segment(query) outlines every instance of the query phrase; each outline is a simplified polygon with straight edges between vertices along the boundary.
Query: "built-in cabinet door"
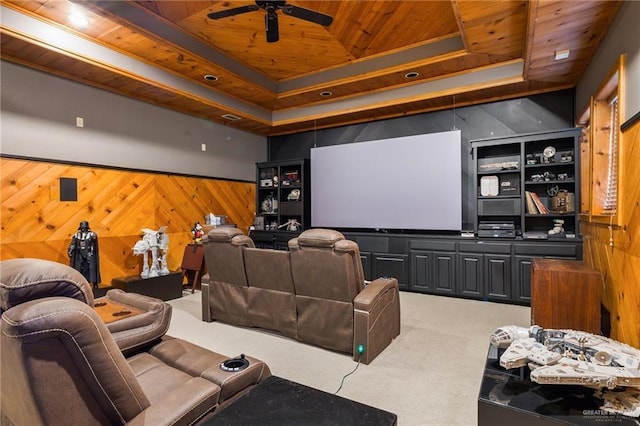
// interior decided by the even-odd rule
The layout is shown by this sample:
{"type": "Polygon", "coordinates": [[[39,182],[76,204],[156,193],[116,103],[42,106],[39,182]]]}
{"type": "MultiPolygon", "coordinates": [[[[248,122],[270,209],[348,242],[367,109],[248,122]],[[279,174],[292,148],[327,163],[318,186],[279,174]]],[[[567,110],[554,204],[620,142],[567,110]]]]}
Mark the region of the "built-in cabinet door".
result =
{"type": "Polygon", "coordinates": [[[486,297],[491,300],[509,300],[511,297],[511,255],[484,255],[484,263],[486,290],[486,297]]]}
{"type": "Polygon", "coordinates": [[[366,253],[360,252],[360,256],[362,263],[363,267],[364,279],[370,281],[374,278],[372,278],[371,269],[371,257],[372,257],[371,253],[366,253]]]}
{"type": "Polygon", "coordinates": [[[374,279],[381,277],[390,277],[397,278],[400,290],[408,290],[409,277],[408,270],[409,256],[400,254],[385,254],[373,253],[372,262],[374,279]]]}
{"type": "Polygon", "coordinates": [[[456,291],[455,274],[455,253],[443,252],[433,252],[433,289],[434,293],[454,295],[456,291]]]}
{"type": "Polygon", "coordinates": [[[483,255],[478,254],[458,253],[458,283],[459,295],[476,298],[480,298],[484,297],[483,280],[483,255]]]}
{"type": "Polygon", "coordinates": [[[520,256],[516,255],[513,267],[513,301],[525,303],[529,304],[531,301],[531,264],[532,256],[520,256]]]}
{"type": "Polygon", "coordinates": [[[423,292],[455,295],[455,253],[443,252],[434,252],[412,251],[411,256],[411,274],[410,289],[423,292]]]}
{"type": "Polygon", "coordinates": [[[433,262],[432,258],[433,256],[432,252],[411,252],[411,272],[410,289],[412,290],[424,292],[431,292],[433,289],[433,273],[432,269],[433,262]]]}

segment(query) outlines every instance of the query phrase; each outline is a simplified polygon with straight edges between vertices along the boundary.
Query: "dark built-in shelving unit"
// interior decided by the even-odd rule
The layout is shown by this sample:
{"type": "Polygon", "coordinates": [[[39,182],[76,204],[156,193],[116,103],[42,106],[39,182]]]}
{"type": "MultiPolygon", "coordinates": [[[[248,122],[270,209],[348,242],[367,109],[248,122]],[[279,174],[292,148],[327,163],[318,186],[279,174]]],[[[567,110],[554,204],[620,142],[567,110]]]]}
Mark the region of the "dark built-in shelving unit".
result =
{"type": "Polygon", "coordinates": [[[257,163],[256,168],[256,217],[262,219],[257,227],[267,231],[293,233],[302,231],[310,226],[310,200],[309,163],[307,159],[257,163]]]}
{"type": "Polygon", "coordinates": [[[498,223],[514,223],[516,235],[522,235],[523,239],[535,238],[560,239],[579,238],[578,214],[579,200],[579,147],[580,129],[572,128],[562,130],[488,139],[472,140],[471,143],[476,163],[475,183],[477,203],[476,231],[481,223],[491,222],[498,223]],[[562,220],[563,234],[549,234],[548,231],[554,228],[554,220],[562,220]],[[497,194],[494,187],[487,189],[484,179],[497,181],[497,194]]]}

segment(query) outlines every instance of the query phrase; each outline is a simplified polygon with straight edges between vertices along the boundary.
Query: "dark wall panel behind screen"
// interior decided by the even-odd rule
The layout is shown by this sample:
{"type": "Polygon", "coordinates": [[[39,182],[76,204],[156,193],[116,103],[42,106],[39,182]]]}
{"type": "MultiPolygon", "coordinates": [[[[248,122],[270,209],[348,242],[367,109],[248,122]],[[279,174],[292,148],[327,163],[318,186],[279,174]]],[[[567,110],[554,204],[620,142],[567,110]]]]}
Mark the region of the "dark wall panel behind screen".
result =
{"type": "MultiPolygon", "coordinates": [[[[473,195],[473,162],[469,140],[561,129],[574,126],[574,90],[565,90],[527,97],[458,108],[433,112],[372,122],[308,132],[269,137],[269,160],[275,161],[302,158],[310,158],[311,147],[317,147],[415,135],[450,131],[454,128],[461,130],[462,171],[462,209],[463,229],[473,229],[475,210],[473,195]]],[[[424,184],[420,182],[414,182],[417,187],[424,184]]]]}

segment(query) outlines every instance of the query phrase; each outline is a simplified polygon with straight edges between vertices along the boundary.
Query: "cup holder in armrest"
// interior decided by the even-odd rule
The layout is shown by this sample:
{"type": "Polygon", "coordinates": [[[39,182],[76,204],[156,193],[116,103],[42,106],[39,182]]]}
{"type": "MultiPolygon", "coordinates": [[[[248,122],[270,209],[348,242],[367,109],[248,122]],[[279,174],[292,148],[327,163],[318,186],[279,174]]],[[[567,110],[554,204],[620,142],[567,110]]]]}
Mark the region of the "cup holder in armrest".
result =
{"type": "Polygon", "coordinates": [[[244,354],[241,354],[240,357],[233,358],[223,361],[220,365],[221,370],[228,372],[236,372],[241,371],[247,368],[250,364],[248,360],[246,359],[244,354]]]}

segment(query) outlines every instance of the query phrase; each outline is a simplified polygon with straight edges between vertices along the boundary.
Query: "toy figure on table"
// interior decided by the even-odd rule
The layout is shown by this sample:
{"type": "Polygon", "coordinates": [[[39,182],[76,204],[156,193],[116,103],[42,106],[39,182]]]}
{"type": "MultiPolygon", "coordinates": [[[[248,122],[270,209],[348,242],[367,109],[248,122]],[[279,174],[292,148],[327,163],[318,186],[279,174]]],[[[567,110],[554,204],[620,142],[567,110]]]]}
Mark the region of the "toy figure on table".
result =
{"type": "Polygon", "coordinates": [[[202,226],[199,222],[195,222],[194,226],[191,231],[192,235],[192,238],[194,242],[200,242],[202,238],[204,235],[204,230],[202,226]]]}
{"type": "Polygon", "coordinates": [[[70,259],[70,266],[79,271],[96,289],[101,280],[99,264],[99,255],[97,234],[90,229],[88,221],[81,221],[77,231],[72,237],[72,241],[68,248],[68,255],[70,259]]]}

